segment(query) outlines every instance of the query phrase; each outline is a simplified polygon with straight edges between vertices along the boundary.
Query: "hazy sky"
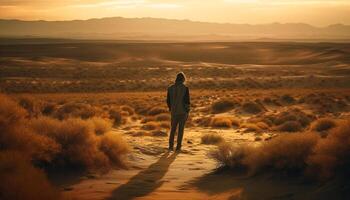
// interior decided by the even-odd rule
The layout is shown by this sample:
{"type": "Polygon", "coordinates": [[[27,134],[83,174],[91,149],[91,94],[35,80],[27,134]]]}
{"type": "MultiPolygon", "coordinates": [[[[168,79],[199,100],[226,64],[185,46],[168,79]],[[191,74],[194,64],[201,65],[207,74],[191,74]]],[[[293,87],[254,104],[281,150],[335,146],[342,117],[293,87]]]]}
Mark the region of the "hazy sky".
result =
{"type": "Polygon", "coordinates": [[[241,23],[257,24],[279,22],[283,23],[290,22],[300,22],[307,23],[318,26],[323,26],[337,23],[350,24],[350,0],[0,0],[0,18],[34,20],[40,19],[47,20],[60,20],[83,19],[118,16],[127,17],[150,17],[180,19],[188,19],[198,21],[218,22],[241,23]]]}

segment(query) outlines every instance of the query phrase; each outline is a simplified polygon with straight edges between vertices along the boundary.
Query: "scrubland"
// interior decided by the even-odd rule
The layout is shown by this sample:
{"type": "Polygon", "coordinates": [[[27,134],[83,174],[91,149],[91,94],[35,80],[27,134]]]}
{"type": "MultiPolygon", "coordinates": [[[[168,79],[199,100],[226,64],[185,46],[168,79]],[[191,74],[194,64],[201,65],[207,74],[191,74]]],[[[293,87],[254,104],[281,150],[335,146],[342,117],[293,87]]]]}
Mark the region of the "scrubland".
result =
{"type": "MultiPolygon", "coordinates": [[[[211,172],[220,177],[219,181],[224,178],[237,179],[232,173],[238,173],[250,179],[269,174],[273,174],[287,181],[296,176],[312,185],[340,183],[348,184],[349,151],[350,143],[350,90],[348,46],[341,44],[255,43],[214,43],[186,44],[97,44],[97,51],[92,44],[70,44],[27,46],[20,50],[18,45],[0,47],[5,56],[0,59],[0,87],[2,93],[0,97],[0,175],[2,182],[0,189],[0,199],[90,199],[106,199],[136,193],[132,188],[140,188],[142,195],[157,198],[165,197],[152,193],[164,184],[151,185],[163,179],[165,171],[170,170],[169,187],[159,192],[175,190],[174,194],[184,194],[182,188],[184,183],[202,193],[198,196],[187,196],[191,199],[212,199],[210,184],[207,180],[211,172]],[[186,126],[182,152],[176,158],[184,162],[171,165],[162,159],[166,152],[171,118],[165,103],[167,85],[172,83],[175,73],[181,70],[187,73],[191,96],[191,111],[186,126]],[[77,183],[60,184],[56,177],[72,173],[84,177],[95,177],[81,180],[77,183]],[[131,188],[120,192],[110,180],[118,179],[131,188]],[[86,189],[86,182],[92,187],[99,185],[98,190],[86,189]],[[128,171],[137,172],[136,177],[128,177],[128,171]],[[140,187],[137,177],[148,186],[140,187]],[[178,187],[172,185],[170,180],[178,180],[178,187]],[[216,171],[229,173],[221,176],[216,171]],[[96,191],[103,196],[94,197],[96,191]],[[182,168],[186,173],[175,171],[182,168]],[[208,164],[202,161],[209,158],[208,164]],[[207,192],[209,196],[200,196],[207,192]],[[199,182],[193,182],[197,177],[199,182]]],[[[342,196],[348,197],[350,191],[340,188],[342,196]]],[[[235,185],[225,181],[227,188],[235,185]]],[[[229,199],[220,195],[217,199],[229,199]]]]}

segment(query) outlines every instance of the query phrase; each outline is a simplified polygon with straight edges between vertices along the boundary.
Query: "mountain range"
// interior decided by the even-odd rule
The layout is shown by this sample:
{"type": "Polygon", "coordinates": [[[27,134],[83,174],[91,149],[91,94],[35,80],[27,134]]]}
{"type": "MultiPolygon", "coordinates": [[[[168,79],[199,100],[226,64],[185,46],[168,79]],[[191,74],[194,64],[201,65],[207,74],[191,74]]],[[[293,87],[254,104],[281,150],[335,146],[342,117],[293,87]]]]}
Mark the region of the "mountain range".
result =
{"type": "Polygon", "coordinates": [[[12,20],[0,19],[0,37],[34,37],[57,38],[82,39],[124,40],[210,40],[244,40],[271,39],[322,40],[350,40],[350,25],[336,24],[323,27],[317,27],[302,23],[279,23],[252,25],[248,24],[214,23],[190,21],[191,20],[180,20],[153,18],[134,18],[113,17],[109,18],[92,19],[84,20],[58,21],[34,21],[12,20]]]}

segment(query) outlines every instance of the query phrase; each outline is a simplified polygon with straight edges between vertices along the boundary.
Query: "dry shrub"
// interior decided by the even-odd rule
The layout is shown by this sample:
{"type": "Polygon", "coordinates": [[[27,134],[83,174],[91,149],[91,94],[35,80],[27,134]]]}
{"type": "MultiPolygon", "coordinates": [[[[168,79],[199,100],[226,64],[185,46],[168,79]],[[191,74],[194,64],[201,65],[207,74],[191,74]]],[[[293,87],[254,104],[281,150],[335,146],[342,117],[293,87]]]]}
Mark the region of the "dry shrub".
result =
{"type": "Polygon", "coordinates": [[[287,104],[291,104],[296,102],[295,98],[288,94],[283,95],[281,96],[281,100],[282,102],[287,104]]]}
{"type": "Polygon", "coordinates": [[[27,112],[12,100],[6,96],[0,95],[0,150],[15,150],[23,152],[26,156],[33,157],[34,160],[39,160],[50,161],[53,154],[59,151],[59,146],[55,142],[55,141],[47,137],[40,135],[34,133],[30,128],[25,125],[27,122],[26,115],[27,117],[27,112]]]}
{"type": "Polygon", "coordinates": [[[96,116],[102,112],[98,109],[88,104],[82,103],[78,103],[70,102],[72,103],[67,103],[61,106],[55,111],[53,115],[57,118],[63,120],[61,119],[74,118],[80,118],[85,119],[90,118],[96,116]]]}
{"type": "Polygon", "coordinates": [[[302,130],[303,128],[299,121],[287,121],[282,124],[278,126],[277,125],[277,129],[278,131],[287,132],[297,132],[302,130]]]}
{"type": "Polygon", "coordinates": [[[169,135],[165,132],[160,130],[153,130],[152,132],[151,130],[151,135],[157,137],[165,137],[169,135]]]}
{"type": "Polygon", "coordinates": [[[99,147],[100,138],[95,133],[93,123],[79,119],[75,119],[71,118],[66,120],[61,121],[46,117],[40,117],[40,118],[31,120],[30,124],[34,131],[40,134],[48,137],[54,140],[61,147],[61,151],[57,153],[48,165],[49,167],[53,167],[59,169],[75,169],[92,171],[95,170],[107,170],[113,163],[110,159],[99,147]]]}
{"type": "Polygon", "coordinates": [[[262,112],[267,109],[261,104],[256,102],[248,101],[246,102],[244,102],[242,106],[243,111],[250,114],[257,114],[262,112]]]}
{"type": "Polygon", "coordinates": [[[256,124],[260,129],[265,130],[269,129],[269,125],[267,123],[263,122],[257,122],[256,124]]]}
{"type": "Polygon", "coordinates": [[[127,144],[120,135],[113,133],[110,132],[102,136],[100,143],[100,148],[103,153],[108,157],[113,166],[125,167],[125,161],[124,157],[129,151],[130,150],[128,145],[127,144]]]}
{"type": "MultiPolygon", "coordinates": [[[[171,128],[170,123],[171,122],[167,122],[163,121],[164,122],[160,122],[160,126],[161,128],[170,129],[171,128]]],[[[187,122],[186,125],[188,124],[187,122]]]]}
{"type": "Polygon", "coordinates": [[[152,121],[145,123],[141,128],[141,129],[146,130],[155,130],[159,129],[160,125],[159,123],[154,121],[152,121]]]}
{"type": "Polygon", "coordinates": [[[212,153],[213,158],[222,164],[234,168],[238,167],[247,169],[249,173],[254,174],[268,170],[278,170],[291,172],[299,171],[305,169],[307,163],[306,162],[308,156],[319,139],[319,135],[312,133],[304,134],[300,133],[298,134],[282,135],[272,140],[266,142],[259,146],[254,147],[252,146],[234,146],[227,144],[225,144],[216,151],[212,153]]]}
{"type": "Polygon", "coordinates": [[[129,106],[125,105],[123,107],[122,105],[120,109],[123,111],[127,112],[129,116],[130,115],[133,115],[135,112],[133,108],[129,106]]]}
{"type": "Polygon", "coordinates": [[[171,119],[171,118],[170,114],[162,113],[163,114],[159,114],[155,116],[155,120],[158,121],[170,121],[171,119]]]}
{"type": "Polygon", "coordinates": [[[256,124],[250,123],[245,123],[241,125],[240,128],[244,128],[245,130],[243,131],[248,132],[261,132],[261,128],[256,124]]]}
{"type": "Polygon", "coordinates": [[[235,101],[226,99],[222,99],[224,100],[220,100],[215,102],[211,105],[211,109],[213,113],[221,113],[226,112],[230,110],[234,109],[234,108],[237,103],[235,101]]]}
{"type": "Polygon", "coordinates": [[[25,158],[22,153],[14,151],[0,151],[0,178],[1,182],[0,187],[0,199],[5,200],[44,200],[51,199],[53,200],[60,199],[60,196],[57,190],[50,184],[45,175],[42,171],[35,168],[31,164],[29,159],[25,158]]]}
{"type": "Polygon", "coordinates": [[[332,129],[331,129],[327,137],[323,139],[321,139],[314,149],[313,154],[309,157],[308,161],[309,167],[307,171],[310,175],[317,176],[322,179],[326,179],[332,177],[336,175],[345,176],[343,175],[349,176],[348,170],[350,166],[350,121],[340,121],[338,126],[332,129]]]}
{"type": "Polygon", "coordinates": [[[46,116],[52,115],[57,108],[57,105],[55,103],[45,102],[42,106],[42,111],[41,111],[43,115],[48,115],[46,116]]]}
{"type": "Polygon", "coordinates": [[[194,121],[198,126],[202,126],[207,127],[211,125],[211,122],[212,118],[210,117],[200,117],[194,120],[194,121]]]}
{"type": "Polygon", "coordinates": [[[124,122],[123,118],[121,114],[121,111],[119,109],[115,108],[111,108],[109,111],[109,115],[110,119],[112,119],[114,125],[118,125],[116,126],[123,124],[124,122]]]}
{"type": "Polygon", "coordinates": [[[28,114],[33,117],[34,116],[38,116],[41,112],[41,105],[39,101],[31,96],[26,95],[19,98],[18,103],[18,104],[26,110],[27,110],[28,114]]]}
{"type": "Polygon", "coordinates": [[[168,109],[164,107],[157,106],[152,108],[146,113],[149,115],[153,116],[163,113],[168,113],[168,109]]]}
{"type": "Polygon", "coordinates": [[[329,118],[321,118],[315,121],[311,124],[311,130],[314,131],[320,132],[324,131],[328,131],[328,130],[333,128],[336,127],[337,123],[336,120],[329,118]]]}
{"type": "Polygon", "coordinates": [[[293,134],[281,135],[263,143],[259,146],[251,146],[247,145],[239,146],[233,146],[229,144],[221,144],[218,149],[212,153],[213,158],[223,165],[229,166],[234,168],[238,166],[246,169],[252,174],[265,172],[270,170],[275,171],[279,171],[296,172],[301,173],[308,177],[312,177],[322,180],[327,180],[333,177],[347,177],[350,175],[348,171],[350,164],[350,121],[341,121],[337,127],[330,129],[327,137],[321,138],[316,132],[297,133],[293,134]]]}
{"type": "Polygon", "coordinates": [[[298,121],[302,127],[306,127],[307,126],[313,121],[315,117],[311,115],[309,115],[305,113],[299,109],[290,109],[290,110],[282,112],[278,114],[273,117],[273,123],[276,125],[280,125],[288,121],[298,121]]]}
{"type": "Polygon", "coordinates": [[[207,134],[206,134],[201,137],[201,143],[204,144],[216,144],[220,143],[224,141],[224,138],[221,136],[217,134],[211,133],[207,134]]]}
{"type": "Polygon", "coordinates": [[[112,124],[110,120],[101,118],[102,117],[94,117],[90,119],[87,121],[93,125],[95,134],[100,135],[101,135],[111,130],[112,128],[112,124]]]}
{"type": "Polygon", "coordinates": [[[240,123],[238,119],[232,117],[220,116],[216,116],[211,119],[210,124],[212,127],[221,128],[232,128],[230,127],[234,126],[238,127],[240,123]]]}
{"type": "Polygon", "coordinates": [[[147,117],[143,117],[141,121],[141,123],[146,123],[152,121],[156,121],[156,120],[155,116],[145,116],[147,117]]]}

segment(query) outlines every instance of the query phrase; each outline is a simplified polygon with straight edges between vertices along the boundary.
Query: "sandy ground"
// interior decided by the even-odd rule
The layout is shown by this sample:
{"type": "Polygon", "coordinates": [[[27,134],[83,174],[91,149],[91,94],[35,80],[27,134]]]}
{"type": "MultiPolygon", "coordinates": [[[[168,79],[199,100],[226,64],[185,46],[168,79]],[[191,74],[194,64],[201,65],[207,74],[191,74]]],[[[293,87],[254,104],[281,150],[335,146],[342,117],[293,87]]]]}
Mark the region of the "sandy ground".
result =
{"type": "MultiPolygon", "coordinates": [[[[239,173],[223,171],[218,170],[217,163],[209,157],[208,153],[217,147],[214,145],[206,145],[202,144],[200,139],[202,134],[210,132],[216,132],[224,137],[226,141],[238,143],[248,142],[258,144],[255,140],[255,133],[241,133],[232,129],[223,130],[215,129],[207,129],[195,127],[193,128],[187,128],[183,144],[183,151],[179,154],[167,151],[168,137],[134,136],[128,135],[126,130],[118,129],[114,129],[115,134],[123,134],[125,138],[132,147],[132,151],[128,158],[129,169],[125,170],[114,170],[107,174],[103,175],[91,175],[82,177],[74,183],[67,184],[62,186],[65,195],[74,199],[106,199],[110,200],[149,199],[164,199],[168,200],[191,199],[196,199],[200,200],[205,199],[325,199],[325,191],[330,190],[335,191],[327,185],[322,186],[313,184],[309,184],[296,178],[292,180],[283,178],[278,175],[267,174],[255,177],[248,177],[239,173]]],[[[272,136],[267,133],[263,133],[260,137],[264,139],[272,136]]]]}

